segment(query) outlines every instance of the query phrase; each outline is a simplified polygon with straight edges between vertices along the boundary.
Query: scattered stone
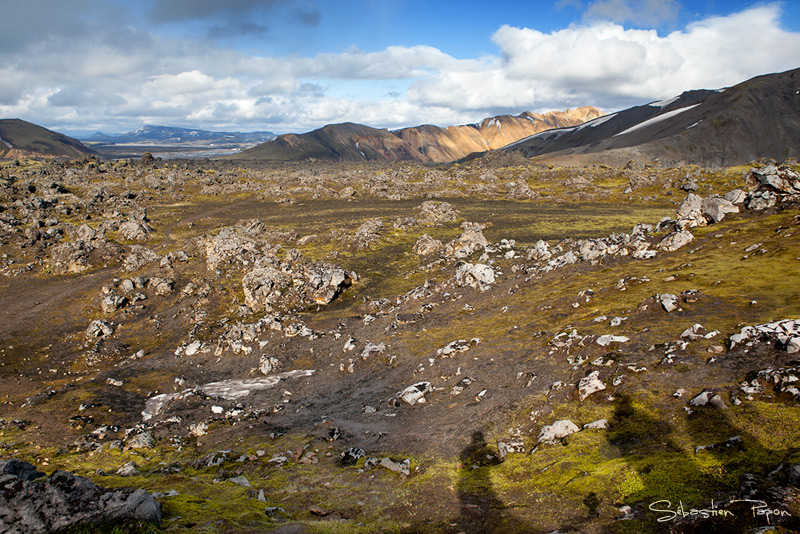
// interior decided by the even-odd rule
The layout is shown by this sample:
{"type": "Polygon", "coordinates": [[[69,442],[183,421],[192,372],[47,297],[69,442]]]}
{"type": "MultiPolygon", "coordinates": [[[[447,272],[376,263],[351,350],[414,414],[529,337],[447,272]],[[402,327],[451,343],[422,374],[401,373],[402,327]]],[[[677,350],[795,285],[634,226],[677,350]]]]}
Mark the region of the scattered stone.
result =
{"type": "Polygon", "coordinates": [[[682,230],[670,233],[659,242],[658,247],[662,250],[669,252],[673,252],[692,242],[694,240],[694,236],[689,232],[685,230],[682,230]]]}
{"type": "Polygon", "coordinates": [[[456,221],[458,216],[457,212],[450,203],[441,201],[425,201],[417,208],[420,212],[418,219],[421,224],[427,226],[439,225],[439,224],[456,221]]]}
{"type": "Polygon", "coordinates": [[[724,219],[725,215],[731,213],[739,213],[739,208],[734,203],[724,198],[716,197],[709,197],[703,200],[702,207],[703,214],[710,222],[717,223],[724,219]]]}
{"type": "MultiPolygon", "coordinates": [[[[289,517],[285,509],[281,507],[265,507],[265,514],[271,519],[277,521],[283,521],[288,519],[289,517]]],[[[302,531],[293,531],[299,533],[302,531]]]]}
{"type": "Polygon", "coordinates": [[[127,448],[132,449],[147,449],[152,448],[155,442],[154,438],[150,432],[144,432],[134,437],[128,441],[127,448]]]}
{"type": "Polygon", "coordinates": [[[678,297],[673,294],[661,294],[656,296],[657,300],[659,300],[663,309],[667,312],[671,312],[678,309],[678,297]]]}
{"type": "Polygon", "coordinates": [[[480,338],[473,338],[470,340],[458,340],[451,342],[447,345],[437,350],[437,355],[444,358],[450,357],[456,353],[468,351],[472,346],[475,346],[480,343],[480,338]]]}
{"type": "Polygon", "coordinates": [[[377,344],[373,343],[367,343],[365,347],[362,351],[361,356],[362,360],[367,360],[371,355],[375,354],[379,355],[385,353],[386,347],[384,343],[377,344]]]}
{"type": "Polygon", "coordinates": [[[488,265],[479,263],[477,264],[465,263],[458,266],[455,277],[457,286],[468,286],[485,291],[489,289],[491,284],[495,283],[495,271],[488,265]]]}
{"type": "Polygon", "coordinates": [[[91,322],[89,326],[85,332],[85,336],[89,339],[94,339],[111,336],[113,333],[113,329],[109,323],[103,320],[98,319],[91,322]]]}
{"type": "Polygon", "coordinates": [[[390,458],[382,458],[378,465],[387,469],[391,471],[399,473],[405,476],[410,476],[410,459],[405,459],[401,461],[397,461],[390,458]]]}
{"type": "Polygon", "coordinates": [[[629,337],[624,336],[606,335],[602,335],[596,339],[596,343],[603,347],[605,347],[613,343],[624,343],[629,341],[629,337]]]}
{"type": "Polygon", "coordinates": [[[33,480],[46,475],[43,472],[36,470],[35,466],[26,462],[16,459],[10,459],[8,460],[0,460],[0,477],[6,475],[15,477],[24,482],[33,480]]]}
{"type": "Polygon", "coordinates": [[[118,469],[116,473],[121,476],[125,477],[138,475],[140,473],[138,470],[138,465],[133,461],[132,461],[125,464],[118,469]]]}
{"type": "Polygon", "coordinates": [[[541,429],[537,441],[539,443],[544,443],[555,444],[561,441],[565,437],[580,430],[573,422],[566,420],[560,420],[555,422],[551,425],[547,425],[541,429]]]}
{"type": "Polygon", "coordinates": [[[520,436],[510,436],[497,441],[498,457],[503,462],[508,454],[522,454],[526,452],[523,438],[520,436]]]}
{"type": "Polygon", "coordinates": [[[731,335],[729,339],[729,344],[731,349],[738,344],[743,344],[752,345],[762,339],[776,341],[788,353],[795,353],[800,352],[800,319],[793,320],[784,320],[753,326],[744,326],[739,333],[731,335]]]}
{"type": "Polygon", "coordinates": [[[380,239],[380,233],[384,230],[385,226],[383,222],[380,218],[371,218],[366,221],[357,229],[352,241],[353,245],[356,250],[363,250],[369,248],[380,239]]]}
{"type": "Polygon", "coordinates": [[[127,298],[112,293],[103,297],[101,301],[101,309],[103,313],[108,314],[112,313],[117,310],[122,308],[128,303],[127,298]]]}
{"type": "Polygon", "coordinates": [[[228,481],[241,486],[246,487],[251,487],[251,485],[249,481],[246,477],[242,476],[235,476],[237,477],[232,477],[228,479],[228,481]]]}
{"type": "Polygon", "coordinates": [[[679,230],[683,231],[689,228],[701,226],[705,226],[707,222],[703,212],[703,198],[693,193],[689,193],[677,210],[677,217],[676,225],[679,230]]]}
{"type": "Polygon", "coordinates": [[[581,402],[589,396],[595,393],[606,389],[606,385],[599,378],[599,371],[595,370],[581,380],[577,386],[579,395],[581,402]]]}
{"type": "Polygon", "coordinates": [[[444,249],[444,245],[442,242],[431,237],[427,234],[423,234],[416,242],[412,250],[416,254],[420,256],[427,256],[439,253],[444,249]]]}
{"type": "Polygon", "coordinates": [[[481,231],[485,226],[478,223],[463,222],[461,226],[463,230],[461,235],[446,245],[446,253],[456,259],[463,259],[468,257],[477,251],[488,246],[488,242],[481,231]]]}
{"type": "Polygon", "coordinates": [[[343,466],[350,466],[356,464],[360,458],[363,458],[367,455],[363,449],[356,447],[351,447],[342,453],[340,457],[343,466]]]}
{"type": "Polygon", "coordinates": [[[427,393],[435,391],[434,390],[430,382],[425,381],[419,382],[408,387],[399,393],[397,395],[394,400],[394,405],[399,407],[399,401],[403,401],[410,405],[423,404],[426,402],[425,395],[427,393]]]}
{"type": "Polygon", "coordinates": [[[315,505],[313,505],[309,507],[309,512],[313,515],[321,517],[327,516],[330,513],[319,506],[315,505]]]}
{"type": "Polygon", "coordinates": [[[471,377],[464,377],[455,385],[453,387],[450,394],[456,396],[454,395],[459,395],[470,385],[476,380],[471,377]]]}
{"type": "Polygon", "coordinates": [[[714,394],[713,392],[708,391],[704,391],[698,395],[689,402],[689,404],[696,407],[703,406],[707,405],[710,401],[714,394]]]}
{"type": "Polygon", "coordinates": [[[609,428],[607,419],[600,419],[593,422],[583,425],[583,430],[593,430],[591,429],[600,430],[604,430],[609,428]]]}
{"type": "Polygon", "coordinates": [[[696,323],[682,332],[680,337],[689,339],[691,341],[695,341],[704,338],[707,332],[705,328],[701,325],[696,323]]]}
{"type": "Polygon", "coordinates": [[[201,437],[207,434],[208,428],[208,422],[197,422],[199,423],[194,423],[189,426],[190,434],[196,437],[201,437]]]}
{"type": "Polygon", "coordinates": [[[259,362],[259,371],[264,375],[269,375],[275,372],[280,366],[280,362],[277,358],[265,355],[261,355],[259,362]]]}

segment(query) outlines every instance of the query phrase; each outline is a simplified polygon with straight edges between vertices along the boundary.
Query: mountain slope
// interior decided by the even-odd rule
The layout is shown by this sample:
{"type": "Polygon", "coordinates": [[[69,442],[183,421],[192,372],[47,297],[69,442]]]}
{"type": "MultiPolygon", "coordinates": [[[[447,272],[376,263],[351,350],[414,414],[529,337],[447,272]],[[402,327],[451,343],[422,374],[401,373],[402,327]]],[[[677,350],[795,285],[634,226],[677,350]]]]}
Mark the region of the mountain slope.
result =
{"type": "Polygon", "coordinates": [[[658,159],[664,164],[736,165],[764,157],[782,160],[800,154],[800,68],[782,73],[760,76],[726,89],[716,91],[702,90],[686,92],[675,98],[632,108],[604,116],[577,127],[561,129],[533,135],[509,146],[503,150],[518,151],[529,157],[544,156],[578,163],[600,160],[615,164],[634,159],[658,159]]]}
{"type": "Polygon", "coordinates": [[[540,114],[525,112],[517,116],[506,115],[485,119],[479,123],[444,128],[431,125],[425,125],[392,131],[351,123],[330,125],[304,134],[287,134],[235,155],[235,159],[288,160],[300,160],[312,158],[339,161],[362,161],[366,160],[436,162],[453,161],[474,152],[480,152],[501,147],[528,135],[552,128],[576,125],[600,116],[601,112],[594,107],[583,107],[562,112],[557,111],[540,114]]]}
{"type": "Polygon", "coordinates": [[[28,122],[18,119],[1,119],[0,124],[0,159],[11,159],[21,157],[79,157],[93,152],[77,140],[28,122]]]}

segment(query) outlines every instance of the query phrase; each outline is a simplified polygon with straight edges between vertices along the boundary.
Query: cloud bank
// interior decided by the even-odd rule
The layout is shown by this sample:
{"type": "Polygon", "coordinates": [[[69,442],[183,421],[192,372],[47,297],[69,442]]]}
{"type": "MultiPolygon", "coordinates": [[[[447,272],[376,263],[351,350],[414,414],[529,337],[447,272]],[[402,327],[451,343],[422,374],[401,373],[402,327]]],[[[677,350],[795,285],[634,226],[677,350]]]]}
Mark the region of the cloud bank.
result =
{"type": "Polygon", "coordinates": [[[606,0],[589,3],[582,23],[547,33],[524,27],[502,26],[492,36],[496,54],[459,60],[431,46],[394,46],[370,53],[354,48],[338,53],[321,53],[311,57],[274,57],[223,46],[213,32],[223,32],[239,13],[257,14],[254,24],[258,27],[267,15],[300,18],[303,24],[315,24],[320,16],[308,2],[266,2],[242,0],[230,3],[178,0],[157,2],[139,18],[123,11],[101,11],[97,0],[76,0],[102,24],[59,2],[32,0],[21,4],[13,20],[5,16],[0,24],[0,117],[18,117],[56,129],[125,131],[146,123],[238,130],[306,131],[329,123],[350,121],[391,128],[427,123],[450,124],[470,122],[489,115],[593,105],[608,111],[672,96],[689,89],[726,87],[756,75],[798,67],[796,50],[800,50],[800,34],[781,29],[781,4],[759,5],[738,13],[698,20],[663,36],[652,30],[627,28],[619,23],[639,17],[670,18],[675,10],[674,0],[650,0],[637,16],[627,0],[606,0]],[[162,26],[185,20],[197,21],[207,31],[194,37],[158,31],[159,26],[139,22],[156,18],[162,26]],[[41,10],[53,8],[62,17],[59,24],[46,24],[36,35],[29,31],[41,10]]]}

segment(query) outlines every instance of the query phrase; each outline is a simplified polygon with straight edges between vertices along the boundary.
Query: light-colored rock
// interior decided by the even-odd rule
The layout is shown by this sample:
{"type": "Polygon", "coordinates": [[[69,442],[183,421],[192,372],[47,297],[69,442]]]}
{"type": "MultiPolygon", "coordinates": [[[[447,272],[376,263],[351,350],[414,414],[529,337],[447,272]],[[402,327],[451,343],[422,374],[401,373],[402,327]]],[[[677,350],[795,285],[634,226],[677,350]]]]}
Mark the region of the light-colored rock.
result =
{"type": "Polygon", "coordinates": [[[696,323],[692,326],[686,329],[682,332],[680,337],[688,339],[691,341],[695,341],[704,338],[706,334],[706,329],[701,325],[696,323]]]}
{"type": "Polygon", "coordinates": [[[457,259],[467,258],[477,251],[488,246],[488,242],[482,233],[483,225],[476,223],[465,222],[461,224],[463,231],[461,235],[446,245],[446,253],[451,256],[457,259]]]}
{"type": "Polygon", "coordinates": [[[397,394],[395,401],[395,405],[397,405],[397,400],[402,401],[410,405],[423,404],[426,402],[425,395],[430,392],[434,391],[430,382],[424,381],[413,384],[397,394]]]}
{"type": "Polygon", "coordinates": [[[494,270],[488,265],[479,263],[477,264],[465,263],[458,266],[455,277],[456,282],[458,286],[467,286],[486,291],[495,281],[495,275],[494,270]]]}
{"type": "Polygon", "coordinates": [[[399,473],[406,476],[410,475],[410,459],[405,459],[401,461],[396,461],[389,458],[382,458],[378,465],[387,469],[391,471],[399,473]]]}
{"type": "Polygon", "coordinates": [[[572,422],[568,420],[557,420],[553,424],[545,426],[541,429],[537,441],[539,443],[546,443],[555,444],[565,437],[579,431],[579,428],[572,422]]]}
{"type": "Polygon", "coordinates": [[[678,308],[678,297],[673,294],[661,294],[656,297],[660,302],[664,310],[668,312],[672,312],[678,308]]]}
{"type": "Polygon", "coordinates": [[[120,476],[124,477],[135,476],[139,474],[138,465],[133,461],[132,461],[125,464],[118,469],[116,473],[120,476]]]}
{"type": "Polygon", "coordinates": [[[708,197],[703,200],[702,207],[703,215],[710,221],[714,223],[718,223],[723,220],[726,214],[739,212],[739,208],[733,203],[725,198],[715,197],[708,197]]]}
{"type": "Polygon", "coordinates": [[[599,371],[595,370],[585,377],[580,380],[578,386],[577,385],[579,395],[581,402],[589,396],[599,391],[605,390],[606,386],[599,377],[599,371]]]}
{"type": "Polygon", "coordinates": [[[658,244],[659,249],[669,252],[673,252],[689,244],[694,240],[694,236],[689,232],[685,230],[680,230],[682,231],[673,232],[664,237],[658,244]]]}
{"type": "Polygon", "coordinates": [[[734,189],[725,194],[723,198],[729,202],[735,205],[739,205],[744,203],[747,197],[747,194],[743,190],[739,189],[734,189]]]}
{"type": "Polygon", "coordinates": [[[431,237],[427,234],[423,234],[416,242],[412,250],[416,254],[420,256],[427,256],[441,252],[444,248],[444,244],[440,241],[431,237]]]}
{"type": "Polygon", "coordinates": [[[607,419],[600,419],[593,422],[583,425],[583,430],[601,430],[608,429],[609,425],[607,419]]]}
{"type": "Polygon", "coordinates": [[[606,335],[602,335],[596,339],[596,343],[604,347],[609,345],[612,343],[624,343],[629,341],[629,337],[624,336],[606,335]]]}
{"type": "Polygon", "coordinates": [[[711,399],[714,395],[713,392],[707,391],[703,391],[703,392],[690,400],[689,404],[696,407],[703,406],[707,405],[711,399]]]}
{"type": "Polygon", "coordinates": [[[689,193],[677,210],[677,219],[676,224],[680,230],[706,225],[706,219],[703,213],[703,198],[693,193],[689,193]]]}
{"type": "Polygon", "coordinates": [[[154,438],[150,432],[144,432],[131,439],[127,442],[126,448],[133,449],[147,449],[152,448],[155,442],[154,438]]]}
{"type": "Polygon", "coordinates": [[[524,454],[526,451],[523,436],[510,436],[497,441],[498,456],[501,461],[504,461],[508,454],[524,454]]]}
{"type": "Polygon", "coordinates": [[[264,375],[269,375],[275,372],[280,366],[280,362],[277,358],[266,355],[261,355],[259,362],[259,371],[264,375]]]}

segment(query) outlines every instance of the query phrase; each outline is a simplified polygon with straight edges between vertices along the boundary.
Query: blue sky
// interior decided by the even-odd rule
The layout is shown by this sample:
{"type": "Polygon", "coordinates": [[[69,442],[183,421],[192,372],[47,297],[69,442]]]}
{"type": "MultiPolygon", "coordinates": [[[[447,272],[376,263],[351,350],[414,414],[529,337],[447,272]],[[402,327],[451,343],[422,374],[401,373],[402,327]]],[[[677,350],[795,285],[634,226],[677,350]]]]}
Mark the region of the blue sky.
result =
{"type": "Polygon", "coordinates": [[[648,0],[461,1],[452,3],[412,0],[379,1],[265,0],[0,0],[0,118],[17,117],[68,133],[94,131],[123,132],[147,123],[220,130],[302,132],[331,123],[349,121],[390,128],[422,124],[463,124],[496,114],[556,110],[591,104],[609,112],[674,95],[689,89],[726,87],[756,75],[800,67],[800,1],[777,2],[648,0]]]}

